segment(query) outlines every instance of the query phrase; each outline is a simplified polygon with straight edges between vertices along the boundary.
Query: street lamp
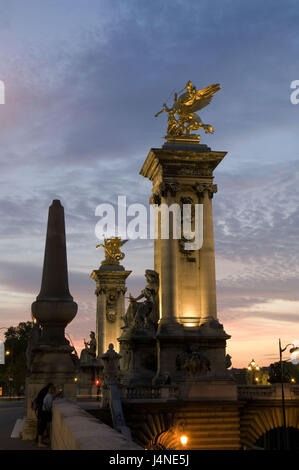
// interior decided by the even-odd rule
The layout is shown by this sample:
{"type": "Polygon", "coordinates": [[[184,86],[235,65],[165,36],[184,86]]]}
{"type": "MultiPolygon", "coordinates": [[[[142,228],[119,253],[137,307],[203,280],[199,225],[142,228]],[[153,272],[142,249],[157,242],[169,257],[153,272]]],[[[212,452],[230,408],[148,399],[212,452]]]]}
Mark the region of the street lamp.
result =
{"type": "Polygon", "coordinates": [[[252,384],[256,383],[260,380],[259,379],[255,377],[255,372],[260,370],[259,365],[258,367],[254,359],[252,359],[252,360],[248,365],[248,371],[251,372],[252,372],[252,384]]]}
{"type": "Polygon", "coordinates": [[[286,420],[285,405],[284,384],[284,373],[282,357],[282,353],[287,350],[288,346],[292,346],[290,349],[290,353],[296,352],[299,351],[299,347],[297,347],[292,343],[287,344],[283,349],[281,346],[281,339],[279,339],[279,352],[280,362],[281,378],[280,376],[281,382],[282,406],[283,422],[283,438],[282,442],[283,446],[283,449],[286,448],[286,420]]]}
{"type": "Polygon", "coordinates": [[[185,447],[187,445],[188,441],[188,436],[184,434],[180,436],[180,441],[183,447],[185,447]]]}

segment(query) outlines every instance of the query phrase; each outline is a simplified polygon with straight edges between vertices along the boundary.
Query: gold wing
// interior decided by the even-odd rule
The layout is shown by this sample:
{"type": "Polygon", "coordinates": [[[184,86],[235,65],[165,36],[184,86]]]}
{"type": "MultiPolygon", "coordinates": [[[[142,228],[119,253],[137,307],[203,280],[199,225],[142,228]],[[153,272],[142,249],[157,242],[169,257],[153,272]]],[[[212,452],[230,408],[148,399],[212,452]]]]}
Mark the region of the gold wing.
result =
{"type": "Polygon", "coordinates": [[[203,89],[196,92],[196,98],[191,106],[188,106],[189,113],[190,112],[195,112],[205,107],[210,103],[212,99],[214,94],[220,90],[221,88],[220,84],[213,84],[203,89]]]}

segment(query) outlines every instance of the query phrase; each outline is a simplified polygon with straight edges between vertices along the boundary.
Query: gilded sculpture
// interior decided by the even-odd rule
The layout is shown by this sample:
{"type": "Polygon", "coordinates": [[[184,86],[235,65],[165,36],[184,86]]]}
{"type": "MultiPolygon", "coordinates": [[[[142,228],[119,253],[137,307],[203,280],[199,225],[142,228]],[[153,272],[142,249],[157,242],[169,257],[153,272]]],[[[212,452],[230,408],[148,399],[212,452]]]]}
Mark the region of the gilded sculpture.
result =
{"type": "Polygon", "coordinates": [[[203,128],[206,133],[214,133],[214,127],[209,124],[204,124],[196,112],[205,107],[210,103],[215,93],[219,91],[222,87],[218,84],[213,84],[198,91],[189,79],[182,94],[174,93],[174,101],[172,106],[170,109],[165,102],[162,109],[154,116],[156,117],[165,112],[168,112],[168,123],[166,139],[168,141],[192,141],[198,143],[200,140],[200,134],[191,134],[191,131],[195,131],[203,128]]]}
{"type": "Polygon", "coordinates": [[[119,249],[128,241],[126,240],[121,240],[121,238],[117,237],[111,237],[113,238],[108,238],[104,239],[104,244],[97,244],[96,248],[100,247],[104,248],[105,254],[105,260],[101,263],[104,264],[119,264],[119,261],[123,260],[125,256],[125,254],[119,249]]]}

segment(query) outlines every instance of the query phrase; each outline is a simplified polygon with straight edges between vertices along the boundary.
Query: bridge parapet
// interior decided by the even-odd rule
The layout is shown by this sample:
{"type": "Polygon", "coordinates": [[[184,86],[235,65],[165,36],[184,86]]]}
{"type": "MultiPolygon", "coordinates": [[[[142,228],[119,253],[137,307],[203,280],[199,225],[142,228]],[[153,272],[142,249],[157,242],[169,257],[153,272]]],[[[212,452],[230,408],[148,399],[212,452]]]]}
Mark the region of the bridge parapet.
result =
{"type": "MultiPolygon", "coordinates": [[[[239,400],[263,400],[267,399],[274,400],[282,400],[281,389],[281,384],[274,384],[272,385],[238,385],[238,396],[239,400]]],[[[284,384],[284,391],[286,400],[299,400],[299,385],[288,384],[284,384]]]]}
{"type": "Polygon", "coordinates": [[[124,388],[122,394],[122,398],[126,400],[131,400],[160,399],[172,399],[177,398],[177,387],[169,385],[157,387],[130,387],[124,388]]]}

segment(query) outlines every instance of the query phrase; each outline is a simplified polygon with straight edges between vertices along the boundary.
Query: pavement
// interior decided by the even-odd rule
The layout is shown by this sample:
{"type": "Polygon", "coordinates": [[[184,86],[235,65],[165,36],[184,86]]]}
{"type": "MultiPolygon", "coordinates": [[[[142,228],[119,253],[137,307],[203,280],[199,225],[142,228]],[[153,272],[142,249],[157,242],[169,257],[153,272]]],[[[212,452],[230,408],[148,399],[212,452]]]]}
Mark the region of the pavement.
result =
{"type": "Polygon", "coordinates": [[[0,400],[0,450],[43,450],[48,448],[39,448],[34,441],[24,441],[19,438],[12,438],[10,437],[18,419],[22,419],[25,414],[24,401],[14,400],[0,400]]]}

